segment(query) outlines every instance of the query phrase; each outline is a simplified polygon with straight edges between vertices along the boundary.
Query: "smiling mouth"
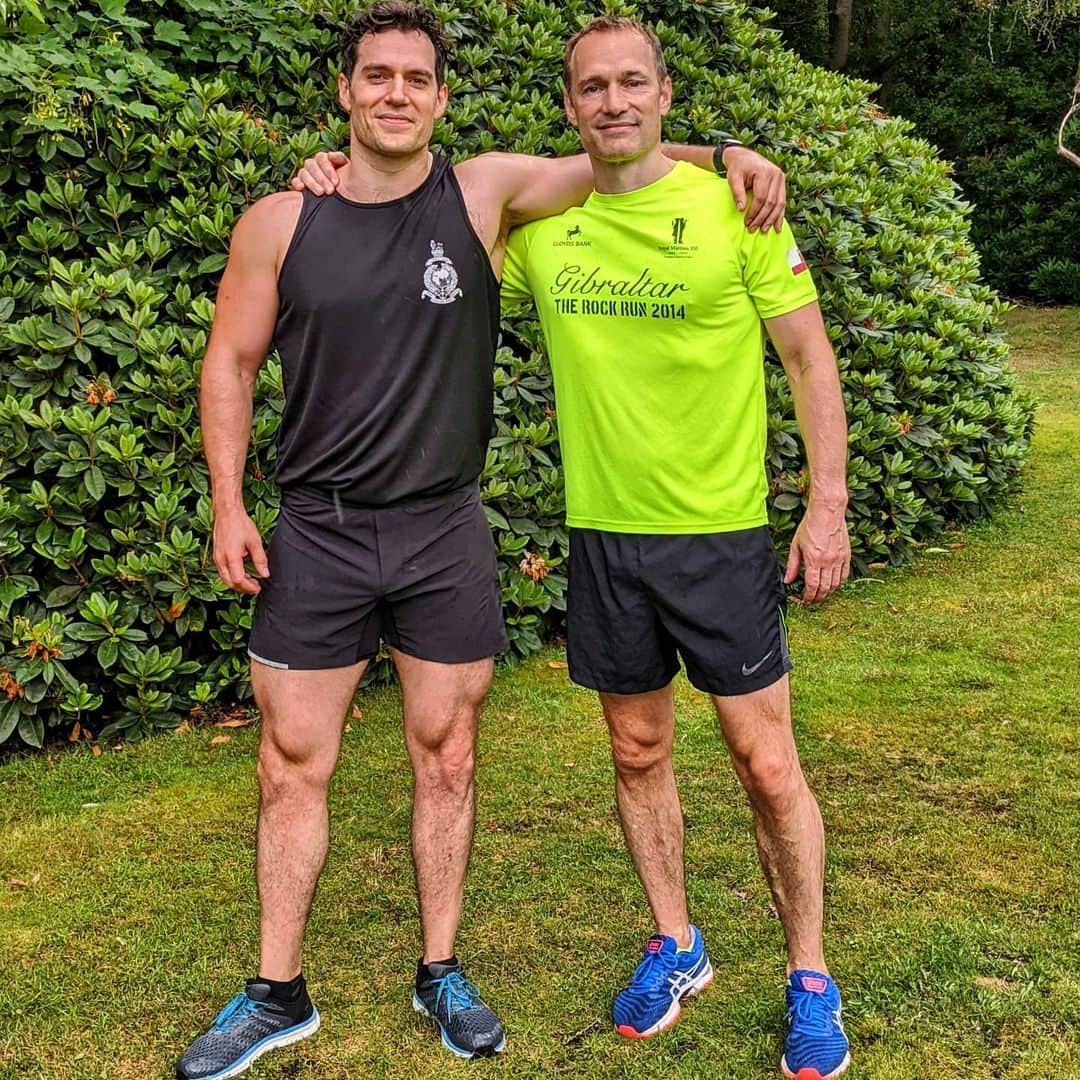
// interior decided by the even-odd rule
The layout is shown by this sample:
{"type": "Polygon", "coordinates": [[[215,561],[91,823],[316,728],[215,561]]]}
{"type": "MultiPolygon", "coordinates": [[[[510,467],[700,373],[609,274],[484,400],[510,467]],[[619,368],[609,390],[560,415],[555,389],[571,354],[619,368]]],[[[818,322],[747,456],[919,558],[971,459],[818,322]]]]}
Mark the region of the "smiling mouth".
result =
{"type": "Polygon", "coordinates": [[[637,125],[630,122],[623,123],[602,125],[599,130],[603,132],[618,132],[631,130],[637,126],[637,125]]]}
{"type": "Polygon", "coordinates": [[[412,120],[406,117],[385,115],[376,117],[378,121],[394,126],[403,126],[412,125],[412,120]]]}

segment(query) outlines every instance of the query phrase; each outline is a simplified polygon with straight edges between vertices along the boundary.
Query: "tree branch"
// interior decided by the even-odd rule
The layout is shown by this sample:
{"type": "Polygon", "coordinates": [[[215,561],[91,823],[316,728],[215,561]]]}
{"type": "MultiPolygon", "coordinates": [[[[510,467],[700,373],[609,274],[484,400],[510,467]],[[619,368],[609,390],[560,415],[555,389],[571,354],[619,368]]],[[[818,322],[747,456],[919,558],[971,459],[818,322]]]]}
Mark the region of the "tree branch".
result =
{"type": "Polygon", "coordinates": [[[1080,72],[1073,93],[1071,105],[1061,122],[1058,134],[1058,140],[1057,153],[1075,166],[1080,168],[1080,156],[1065,146],[1064,135],[1066,127],[1080,106],[1080,72]]]}

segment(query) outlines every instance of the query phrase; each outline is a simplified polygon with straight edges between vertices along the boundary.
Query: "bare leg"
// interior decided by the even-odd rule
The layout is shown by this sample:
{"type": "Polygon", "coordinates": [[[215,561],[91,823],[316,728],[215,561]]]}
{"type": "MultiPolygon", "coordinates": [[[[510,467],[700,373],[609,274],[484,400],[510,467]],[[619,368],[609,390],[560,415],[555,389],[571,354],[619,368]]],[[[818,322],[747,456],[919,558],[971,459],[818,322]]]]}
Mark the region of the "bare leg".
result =
{"type": "Polygon", "coordinates": [[[329,839],[327,788],[337,762],[344,715],[367,662],[328,670],[279,670],[253,661],[251,683],[263,718],[258,767],[260,802],[257,838],[257,876],[261,915],[261,955],[259,973],[264,978],[283,981],[294,978],[301,970],[301,945],[317,882],[325,860],[329,839]]]}
{"type": "Polygon", "coordinates": [[[647,896],[659,932],[674,938],[681,948],[689,945],[690,937],[684,878],[683,847],[683,820],[672,764],[674,710],[671,686],[659,691],[632,695],[602,693],[600,697],[611,738],[616,777],[616,798],[621,824],[634,864],[647,896]]]}
{"type": "Polygon", "coordinates": [[[420,660],[395,650],[391,651],[403,690],[405,738],[414,774],[414,797],[412,823],[412,851],[423,938],[423,959],[425,963],[451,958],[463,903],[464,881],[470,854],[475,816],[474,766],[477,718],[493,674],[493,659],[454,665],[420,660]]]}
{"type": "Polygon", "coordinates": [[[737,774],[748,795],[754,819],[758,852],[788,944],[788,972],[804,968],[826,973],[822,940],[824,851],[824,833],[819,807],[803,776],[792,731],[789,684],[787,676],[770,686],[750,694],[726,697],[712,696],[737,774]]]}

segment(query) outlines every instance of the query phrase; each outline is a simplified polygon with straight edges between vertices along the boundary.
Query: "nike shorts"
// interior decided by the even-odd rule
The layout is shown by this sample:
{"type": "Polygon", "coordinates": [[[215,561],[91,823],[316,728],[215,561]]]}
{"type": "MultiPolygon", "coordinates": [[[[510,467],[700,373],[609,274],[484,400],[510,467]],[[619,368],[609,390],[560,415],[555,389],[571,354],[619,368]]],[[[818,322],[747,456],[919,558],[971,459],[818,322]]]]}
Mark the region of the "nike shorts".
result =
{"type": "Polygon", "coordinates": [[[586,529],[571,529],[567,605],[569,674],[574,683],[603,692],[626,694],[649,692],[666,686],[678,671],[680,655],[692,685],[705,692],[726,696],[748,693],[771,685],[792,668],[786,633],[786,594],[768,526],[730,532],[692,535],[625,534],[586,529]]]}
{"type": "Polygon", "coordinates": [[[442,663],[466,663],[492,656],[506,645],[494,545],[476,484],[455,491],[375,508],[343,505],[310,490],[291,489],[283,492],[281,509],[268,552],[270,578],[261,583],[249,645],[249,655],[258,662],[286,669],[324,669],[347,666],[376,655],[381,641],[410,656],[442,663]]]}

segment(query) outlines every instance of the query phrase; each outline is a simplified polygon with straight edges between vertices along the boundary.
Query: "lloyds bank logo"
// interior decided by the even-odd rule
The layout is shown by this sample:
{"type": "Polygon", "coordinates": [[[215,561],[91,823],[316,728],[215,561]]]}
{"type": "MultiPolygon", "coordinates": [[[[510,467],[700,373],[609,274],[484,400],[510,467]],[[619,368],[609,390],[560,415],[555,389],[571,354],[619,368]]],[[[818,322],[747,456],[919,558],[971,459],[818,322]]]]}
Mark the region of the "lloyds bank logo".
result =
{"type": "Polygon", "coordinates": [[[588,247],[592,246],[592,242],[583,237],[582,230],[580,225],[573,225],[565,229],[565,239],[559,239],[552,242],[552,247],[588,247]]]}

